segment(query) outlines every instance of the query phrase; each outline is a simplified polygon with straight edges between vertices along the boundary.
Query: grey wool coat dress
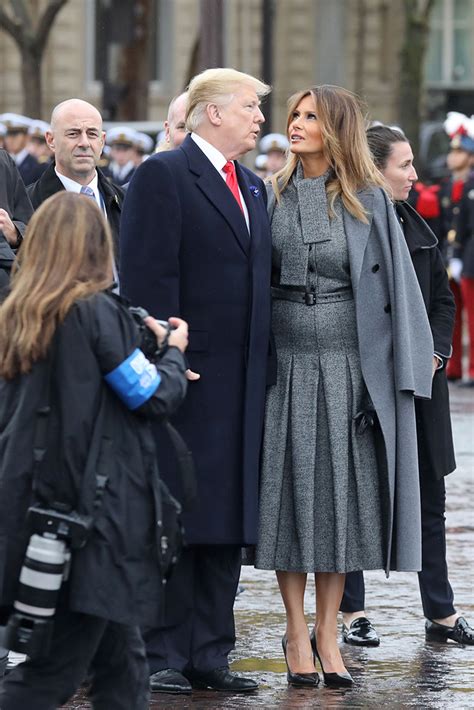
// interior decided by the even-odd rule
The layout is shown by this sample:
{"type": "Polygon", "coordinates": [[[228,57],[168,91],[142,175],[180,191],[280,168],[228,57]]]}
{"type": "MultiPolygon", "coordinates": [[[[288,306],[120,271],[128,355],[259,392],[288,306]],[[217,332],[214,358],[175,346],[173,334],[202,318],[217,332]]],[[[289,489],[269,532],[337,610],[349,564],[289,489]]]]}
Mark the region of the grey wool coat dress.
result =
{"type": "MultiPolygon", "coordinates": [[[[351,281],[355,305],[358,344],[363,378],[378,419],[376,432],[380,462],[387,480],[388,510],[384,511],[384,569],[388,575],[389,570],[416,571],[421,570],[421,520],[414,397],[429,399],[431,395],[433,342],[425,307],[406,243],[391,202],[381,188],[368,188],[359,192],[358,196],[367,213],[368,223],[360,222],[343,208],[344,231],[347,239],[351,281]]],[[[275,202],[274,193],[269,191],[269,212],[272,219],[275,202]]]]}

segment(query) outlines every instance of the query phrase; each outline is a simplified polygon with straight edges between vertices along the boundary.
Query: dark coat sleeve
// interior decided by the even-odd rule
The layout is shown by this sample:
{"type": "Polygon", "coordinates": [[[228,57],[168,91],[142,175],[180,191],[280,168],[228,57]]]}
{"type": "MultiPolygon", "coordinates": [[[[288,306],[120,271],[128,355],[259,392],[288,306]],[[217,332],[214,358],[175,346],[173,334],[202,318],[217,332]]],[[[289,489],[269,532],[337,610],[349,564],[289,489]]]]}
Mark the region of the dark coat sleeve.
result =
{"type": "Polygon", "coordinates": [[[136,170],[126,194],[122,216],[120,258],[121,291],[133,304],[145,307],[153,316],[167,318],[171,315],[176,316],[180,315],[179,290],[179,256],[181,236],[181,204],[174,177],[165,160],[157,156],[149,159],[136,170]],[[160,205],[166,205],[166,209],[160,209],[160,205]]]}
{"type": "MultiPolygon", "coordinates": [[[[124,305],[112,295],[102,294],[95,299],[94,314],[94,328],[95,352],[98,359],[100,368],[104,376],[116,368],[133,353],[133,351],[141,346],[138,328],[124,305]]],[[[187,384],[184,358],[178,348],[171,347],[155,364],[161,378],[158,388],[149,400],[133,411],[140,415],[153,418],[167,416],[173,413],[182,402],[186,393],[187,384]]]]}
{"type": "Polygon", "coordinates": [[[439,249],[433,248],[430,252],[433,291],[431,295],[431,306],[429,310],[428,315],[434,343],[434,352],[444,358],[449,358],[451,354],[451,347],[455,316],[455,304],[453,295],[450,288],[447,273],[439,249]]]}
{"type": "Polygon", "coordinates": [[[33,209],[26,190],[24,183],[12,158],[5,152],[1,150],[0,172],[0,183],[2,183],[0,207],[6,210],[20,235],[23,236],[28,222],[33,212],[33,209]]]}

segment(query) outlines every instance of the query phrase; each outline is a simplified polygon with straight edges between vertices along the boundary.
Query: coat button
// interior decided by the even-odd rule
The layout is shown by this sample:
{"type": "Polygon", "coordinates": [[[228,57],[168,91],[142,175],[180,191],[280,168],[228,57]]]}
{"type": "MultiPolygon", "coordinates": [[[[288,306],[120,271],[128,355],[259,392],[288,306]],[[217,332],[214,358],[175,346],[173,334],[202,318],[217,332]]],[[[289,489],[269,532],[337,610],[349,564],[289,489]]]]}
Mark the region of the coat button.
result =
{"type": "Polygon", "coordinates": [[[315,269],[313,264],[310,264],[309,267],[309,271],[312,273],[314,273],[315,269]]]}
{"type": "Polygon", "coordinates": [[[391,311],[391,304],[389,303],[384,306],[384,309],[385,313],[390,313],[391,311]]]}
{"type": "Polygon", "coordinates": [[[379,264],[374,264],[372,268],[372,272],[375,273],[380,269],[380,268],[379,264]]]}

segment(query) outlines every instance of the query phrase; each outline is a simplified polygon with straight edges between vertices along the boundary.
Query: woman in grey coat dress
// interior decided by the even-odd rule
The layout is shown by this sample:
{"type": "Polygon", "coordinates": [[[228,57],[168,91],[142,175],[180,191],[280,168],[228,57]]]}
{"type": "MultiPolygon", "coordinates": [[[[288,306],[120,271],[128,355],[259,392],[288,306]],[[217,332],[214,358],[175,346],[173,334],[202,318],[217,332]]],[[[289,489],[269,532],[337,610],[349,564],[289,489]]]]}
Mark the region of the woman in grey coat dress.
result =
{"type": "Polygon", "coordinates": [[[268,390],[262,466],[260,515],[256,567],[275,570],[287,615],[287,629],[282,641],[288,668],[288,681],[294,685],[318,685],[314,659],[318,656],[326,684],[349,686],[352,682],[338,649],[336,620],[346,572],[363,569],[416,570],[420,568],[420,511],[413,395],[430,398],[433,363],[433,344],[426,313],[406,245],[381,178],[369,155],[361,110],[354,95],[340,87],[322,86],[297,93],[289,102],[288,134],[291,152],[286,166],[273,177],[269,198],[273,246],[272,282],[273,320],[278,370],[277,384],[268,390]],[[304,595],[307,573],[315,571],[317,615],[310,645],[304,614],[304,595]]]}

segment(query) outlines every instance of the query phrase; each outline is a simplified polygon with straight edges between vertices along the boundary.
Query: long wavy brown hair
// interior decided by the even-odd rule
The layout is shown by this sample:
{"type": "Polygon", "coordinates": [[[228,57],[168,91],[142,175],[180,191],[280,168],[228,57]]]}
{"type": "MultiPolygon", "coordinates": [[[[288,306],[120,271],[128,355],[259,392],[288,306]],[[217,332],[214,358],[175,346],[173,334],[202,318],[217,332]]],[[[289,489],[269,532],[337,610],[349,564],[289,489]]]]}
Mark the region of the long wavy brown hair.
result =
{"type": "MultiPolygon", "coordinates": [[[[334,172],[334,178],[329,180],[327,184],[328,207],[330,215],[334,217],[334,201],[339,195],[345,207],[353,216],[364,222],[368,221],[365,211],[357,195],[357,191],[370,186],[386,187],[382,176],[375,166],[367,142],[365,127],[365,121],[360,100],[351,92],[341,87],[329,85],[321,85],[302,90],[291,96],[288,103],[287,134],[295,110],[301,100],[308,96],[312,96],[315,103],[316,115],[320,126],[323,143],[323,154],[334,172]]],[[[271,181],[277,200],[288,184],[298,164],[299,157],[290,152],[285,166],[271,177],[271,181]]]]}
{"type": "Polygon", "coordinates": [[[107,288],[112,282],[113,245],[110,230],[99,208],[91,198],[62,190],[44,202],[34,214],[27,228],[24,240],[12,272],[11,287],[9,295],[0,307],[0,375],[7,379],[29,372],[36,361],[45,357],[55,331],[75,302],[107,288]]]}

